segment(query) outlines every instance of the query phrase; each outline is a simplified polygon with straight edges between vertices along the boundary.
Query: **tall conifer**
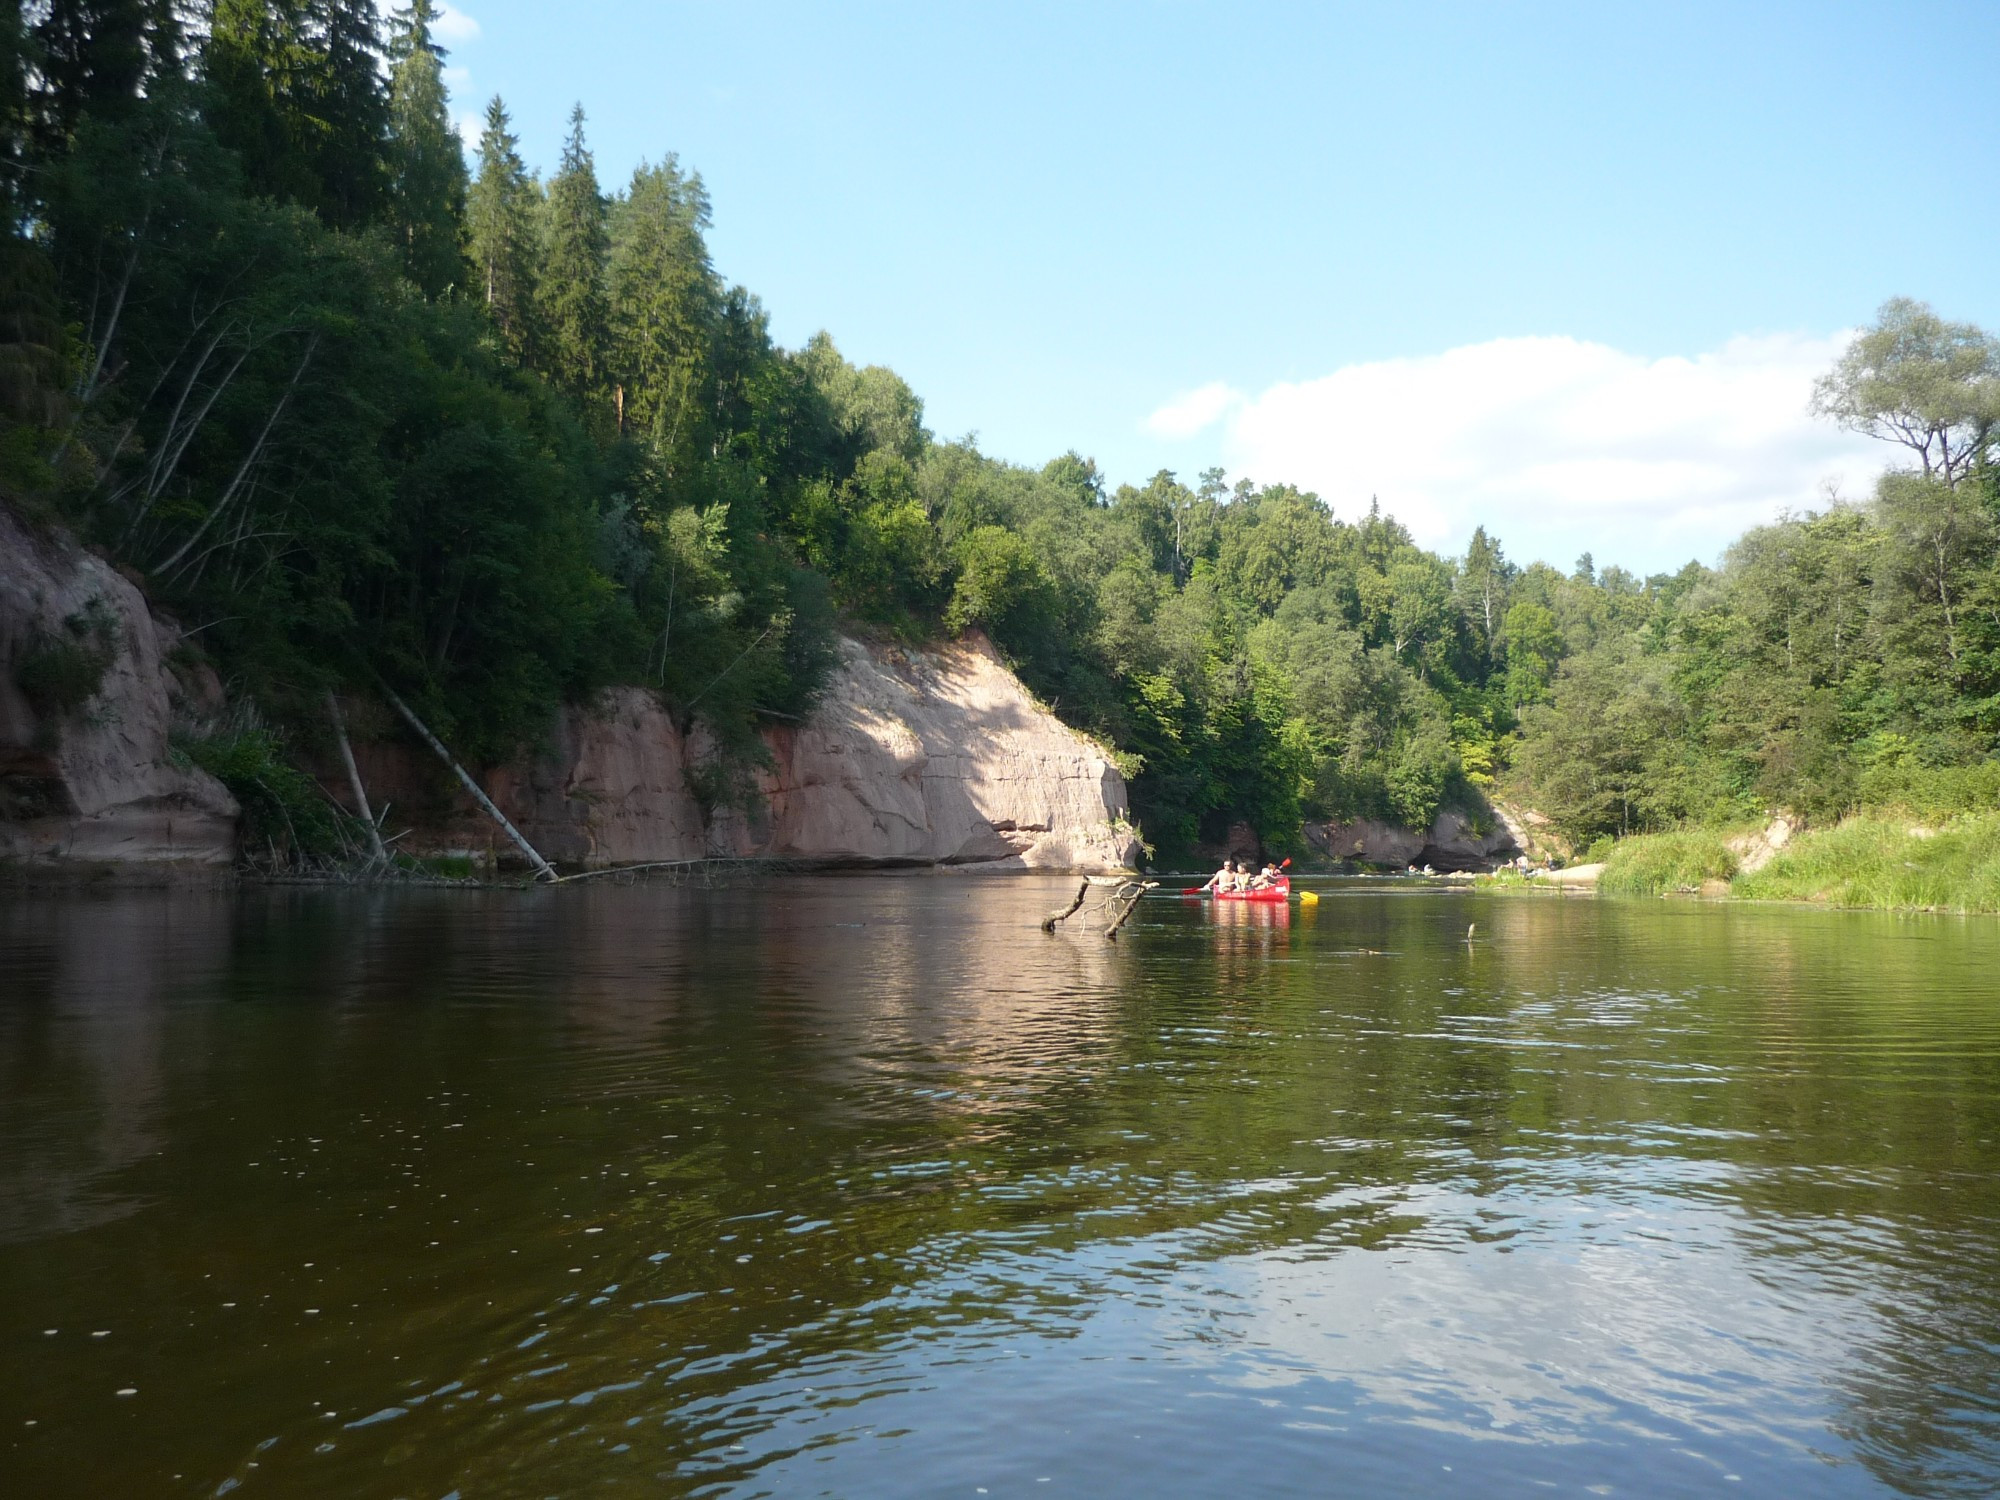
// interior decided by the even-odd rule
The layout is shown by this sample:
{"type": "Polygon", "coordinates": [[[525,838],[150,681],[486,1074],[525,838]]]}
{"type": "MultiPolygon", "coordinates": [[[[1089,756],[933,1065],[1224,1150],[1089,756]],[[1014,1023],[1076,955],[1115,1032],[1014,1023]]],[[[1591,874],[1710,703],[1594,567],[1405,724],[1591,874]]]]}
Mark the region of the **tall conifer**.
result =
{"type": "Polygon", "coordinates": [[[709,202],[699,176],[684,176],[671,155],[660,166],[640,165],[617,220],[610,278],[610,309],[615,378],[624,394],[619,407],[621,424],[663,457],[692,435],[704,413],[709,344],[720,298],[702,233],[709,221],[709,202]]]}
{"type": "Polygon", "coordinates": [[[435,297],[463,279],[464,265],[459,248],[459,231],[466,200],[466,174],[462,148],[450,122],[441,71],[442,51],[434,43],[430,30],[437,14],[430,0],[417,0],[395,15],[390,52],[393,64],[390,82],[390,201],[393,227],[403,252],[406,274],[429,296],[435,297]]]}
{"type": "Polygon", "coordinates": [[[39,152],[51,160],[65,150],[81,119],[87,115],[106,121],[121,117],[138,98],[147,67],[149,7],[145,0],[49,0],[33,31],[39,100],[39,152]]]}
{"type": "Polygon", "coordinates": [[[312,62],[303,143],[317,191],[316,206],[325,221],[339,228],[381,221],[388,207],[388,100],[381,73],[382,44],[376,0],[312,0],[312,62]]]}
{"type": "Polygon", "coordinates": [[[209,121],[218,138],[237,153],[253,192],[310,206],[331,226],[352,227],[379,219],[385,205],[387,98],[379,70],[380,42],[373,0],[215,0],[202,65],[209,87],[209,121]]]}
{"type": "Polygon", "coordinates": [[[299,198],[305,186],[301,164],[292,148],[285,104],[304,45],[296,6],[264,0],[215,0],[201,62],[207,85],[207,118],[218,140],[236,154],[250,190],[268,197],[299,198]]]}
{"type": "Polygon", "coordinates": [[[27,103],[28,32],[19,5],[0,6],[0,236],[12,236],[18,232],[23,208],[22,193],[29,118],[27,103]]]}
{"type": "Polygon", "coordinates": [[[587,403],[602,392],[608,317],[604,282],[608,251],[606,208],[583,132],[584,114],[580,103],[572,112],[570,134],[561,155],[560,169],[550,184],[544,211],[544,252],[538,289],[538,306],[543,342],[543,367],[552,380],[587,403]]]}
{"type": "Polygon", "coordinates": [[[535,216],[539,190],[525,170],[503,101],[496,95],[489,104],[480,144],[478,174],[468,193],[466,213],[466,252],[473,265],[475,293],[483,300],[510,354],[521,363],[532,363],[535,357],[534,312],[537,249],[535,216]]]}

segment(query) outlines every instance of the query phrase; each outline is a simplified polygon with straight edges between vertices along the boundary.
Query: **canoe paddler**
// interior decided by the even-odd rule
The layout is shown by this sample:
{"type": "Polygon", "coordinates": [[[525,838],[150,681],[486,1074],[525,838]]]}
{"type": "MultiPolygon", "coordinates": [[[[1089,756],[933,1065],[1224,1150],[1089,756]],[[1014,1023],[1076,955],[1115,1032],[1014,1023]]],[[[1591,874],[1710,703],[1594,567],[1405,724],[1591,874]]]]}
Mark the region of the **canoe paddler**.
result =
{"type": "Polygon", "coordinates": [[[1235,889],[1235,874],[1231,861],[1225,859],[1218,870],[1201,889],[1202,891],[1225,892],[1235,889]]]}

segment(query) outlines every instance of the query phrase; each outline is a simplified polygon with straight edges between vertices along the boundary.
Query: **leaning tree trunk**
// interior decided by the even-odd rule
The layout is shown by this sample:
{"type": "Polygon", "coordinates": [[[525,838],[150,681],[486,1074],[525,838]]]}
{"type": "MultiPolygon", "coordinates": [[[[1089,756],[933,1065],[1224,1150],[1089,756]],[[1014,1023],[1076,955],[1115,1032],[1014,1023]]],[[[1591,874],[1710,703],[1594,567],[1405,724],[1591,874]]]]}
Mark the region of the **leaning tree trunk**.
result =
{"type": "Polygon", "coordinates": [[[382,684],[382,690],[391,705],[432,750],[451,770],[469,794],[526,857],[540,880],[554,881],[559,878],[556,871],[533,847],[446,748],[393,690],[382,684]]]}

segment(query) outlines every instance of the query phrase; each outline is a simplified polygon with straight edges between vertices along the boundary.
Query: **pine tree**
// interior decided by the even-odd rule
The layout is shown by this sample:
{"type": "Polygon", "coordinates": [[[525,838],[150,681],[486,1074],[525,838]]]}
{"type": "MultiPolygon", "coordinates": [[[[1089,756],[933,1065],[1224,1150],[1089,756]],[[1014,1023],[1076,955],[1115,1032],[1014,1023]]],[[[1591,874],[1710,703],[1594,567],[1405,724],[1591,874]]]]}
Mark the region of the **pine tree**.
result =
{"type": "Polygon", "coordinates": [[[390,82],[390,201],[393,226],[404,256],[405,272],[428,296],[436,297],[464,278],[464,263],[459,250],[459,227],[466,200],[466,174],[462,148],[451,125],[441,73],[442,51],[432,42],[431,27],[437,14],[430,0],[414,0],[408,8],[396,13],[390,53],[393,63],[390,82]]]}
{"type": "Polygon", "coordinates": [[[539,190],[525,170],[503,101],[496,95],[488,106],[479,152],[479,172],[467,195],[465,234],[467,257],[472,261],[476,295],[481,297],[511,357],[524,364],[532,363],[535,356],[536,213],[539,190]]]}
{"type": "Polygon", "coordinates": [[[694,435],[693,426],[704,416],[709,344],[720,298],[702,233],[709,221],[709,202],[699,177],[684,177],[671,155],[661,166],[639,166],[619,215],[610,276],[610,311],[615,379],[624,398],[618,404],[620,424],[663,456],[694,435]]]}
{"type": "Polygon", "coordinates": [[[538,289],[538,311],[543,340],[542,367],[554,382],[587,403],[602,391],[608,318],[604,282],[608,251],[606,209],[583,133],[584,114],[580,103],[572,112],[570,134],[561,156],[560,169],[550,184],[544,211],[543,259],[538,289]]]}

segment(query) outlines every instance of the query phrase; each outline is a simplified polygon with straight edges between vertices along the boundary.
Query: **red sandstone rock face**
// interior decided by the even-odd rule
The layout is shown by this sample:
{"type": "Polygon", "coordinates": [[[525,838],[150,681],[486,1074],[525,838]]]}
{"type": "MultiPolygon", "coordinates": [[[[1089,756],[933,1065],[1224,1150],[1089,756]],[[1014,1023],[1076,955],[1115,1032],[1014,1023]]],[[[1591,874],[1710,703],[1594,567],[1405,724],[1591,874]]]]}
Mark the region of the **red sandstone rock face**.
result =
{"type": "MultiPolygon", "coordinates": [[[[690,787],[689,769],[710,762],[713,742],[700,726],[684,737],[651,694],[635,687],[610,690],[589,707],[565,710],[543,754],[488,774],[487,791],[544,855],[560,864],[592,868],[643,862],[757,856],[833,864],[958,865],[994,870],[1108,870],[1130,867],[1142,852],[1128,823],[1124,781],[1102,750],[1036,704],[986,641],[976,639],[931,650],[881,648],[843,639],[839,668],[806,722],[765,731],[771,766],[756,777],[758,798],[752,809],[703,809],[690,787]]],[[[468,808],[459,807],[427,829],[419,847],[487,849],[494,839],[468,808]]],[[[422,780],[421,765],[393,763],[378,750],[362,758],[364,776],[409,788],[422,780]]]]}
{"type": "Polygon", "coordinates": [[[0,858],[38,862],[225,865],[234,858],[238,808],[226,789],[203,772],[169,764],[170,704],[160,631],[136,586],[69,540],[37,537],[0,507],[0,858]],[[68,621],[100,620],[110,659],[96,693],[78,709],[50,718],[39,716],[18,685],[18,666],[39,643],[77,637],[68,621]]]}
{"type": "Polygon", "coordinates": [[[821,703],[804,725],[768,737],[775,767],[764,788],[769,811],[769,834],[738,846],[773,857],[976,865],[998,868],[1099,871],[1130,867],[1142,852],[1128,823],[1124,780],[1100,748],[1040,707],[982,637],[931,650],[905,651],[842,640],[840,666],[821,703]]]}
{"type": "MultiPolygon", "coordinates": [[[[485,776],[488,792],[548,859],[583,868],[725,856],[767,856],[808,862],[1098,871],[1130,867],[1142,852],[1127,818],[1125,782],[1102,750],[1036,704],[986,640],[976,638],[927,651],[841,641],[839,667],[811,717],[765,733],[770,759],[751,810],[703,808],[688,772],[712,761],[712,743],[699,726],[685,737],[651,692],[626,686],[560,713],[544,746],[485,776]]],[[[217,781],[169,764],[170,687],[161,629],[133,584],[69,541],[37,538],[0,510],[0,858],[70,862],[227,864],[235,855],[237,806],[217,781]],[[108,622],[114,655],[93,700],[53,724],[39,718],[16,683],[15,667],[24,654],[93,607],[108,622]]],[[[376,706],[357,701],[348,707],[357,761],[375,807],[389,806],[388,827],[414,830],[400,847],[417,851],[509,852],[428,754],[401,740],[376,706]]],[[[326,767],[321,781],[345,805],[345,778],[326,767]]],[[[186,692],[219,695],[219,684],[195,682],[186,692]]]]}

